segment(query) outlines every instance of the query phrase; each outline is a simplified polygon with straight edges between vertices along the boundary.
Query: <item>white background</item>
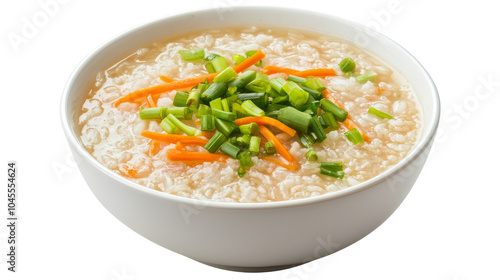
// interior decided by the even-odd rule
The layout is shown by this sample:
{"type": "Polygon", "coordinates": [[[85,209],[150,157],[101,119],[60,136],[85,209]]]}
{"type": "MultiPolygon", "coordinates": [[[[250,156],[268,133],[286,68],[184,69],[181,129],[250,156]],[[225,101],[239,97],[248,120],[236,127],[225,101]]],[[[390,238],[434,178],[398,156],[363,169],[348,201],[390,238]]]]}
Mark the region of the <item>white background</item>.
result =
{"type": "Polygon", "coordinates": [[[362,240],[339,252],[316,261],[292,269],[257,274],[226,271],[204,265],[155,245],[133,232],[114,218],[99,204],[84,182],[69,153],[59,120],[59,104],[63,86],[75,66],[97,46],[114,36],[140,24],[162,17],[198,9],[214,9],[242,5],[271,5],[270,1],[221,0],[189,1],[87,1],[65,0],[43,21],[44,10],[40,4],[50,0],[3,1],[0,5],[1,137],[1,160],[0,217],[6,217],[6,162],[15,159],[18,164],[19,201],[18,208],[18,274],[6,271],[7,237],[6,219],[2,218],[0,229],[0,279],[104,279],[108,280],[197,278],[230,279],[435,279],[443,280],[500,279],[500,185],[498,181],[500,148],[499,138],[500,78],[498,67],[500,56],[498,9],[489,1],[412,1],[408,0],[344,1],[286,1],[286,6],[316,11],[342,17],[379,30],[406,48],[426,67],[439,89],[442,103],[442,116],[439,133],[432,153],[414,188],[398,210],[379,228],[362,240]],[[19,36],[26,21],[38,20],[38,28],[17,45],[8,40],[15,34],[19,36]]]}

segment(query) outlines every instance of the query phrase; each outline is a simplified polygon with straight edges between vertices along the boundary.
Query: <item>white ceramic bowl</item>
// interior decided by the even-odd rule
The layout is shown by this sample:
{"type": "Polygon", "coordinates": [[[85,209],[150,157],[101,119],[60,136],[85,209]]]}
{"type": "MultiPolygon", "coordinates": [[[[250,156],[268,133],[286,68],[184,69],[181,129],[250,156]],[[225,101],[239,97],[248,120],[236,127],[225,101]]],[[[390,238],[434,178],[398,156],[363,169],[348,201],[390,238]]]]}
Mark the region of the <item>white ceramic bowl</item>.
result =
{"type": "Polygon", "coordinates": [[[363,26],[327,15],[291,9],[254,7],[237,7],[227,10],[204,10],[166,18],[138,27],[119,36],[101,46],[84,59],[71,76],[62,96],[62,124],[73,154],[86,181],[98,200],[118,219],[133,230],[157,244],[198,261],[216,266],[241,270],[254,269],[278,268],[299,264],[330,254],[352,244],[374,230],[391,215],[407,195],[417,178],[428,155],[439,120],[439,98],[434,83],[419,62],[400,46],[383,35],[367,30],[363,26]],[[96,161],[83,147],[79,139],[78,116],[89,87],[98,72],[144,45],[188,32],[210,28],[221,28],[236,25],[252,25],[281,26],[316,31],[345,39],[368,50],[403,74],[414,87],[422,104],[424,120],[422,137],[406,158],[385,172],[365,182],[347,189],[311,198],[292,201],[247,204],[212,202],[204,202],[163,193],[140,186],[112,172],[96,161]]]}

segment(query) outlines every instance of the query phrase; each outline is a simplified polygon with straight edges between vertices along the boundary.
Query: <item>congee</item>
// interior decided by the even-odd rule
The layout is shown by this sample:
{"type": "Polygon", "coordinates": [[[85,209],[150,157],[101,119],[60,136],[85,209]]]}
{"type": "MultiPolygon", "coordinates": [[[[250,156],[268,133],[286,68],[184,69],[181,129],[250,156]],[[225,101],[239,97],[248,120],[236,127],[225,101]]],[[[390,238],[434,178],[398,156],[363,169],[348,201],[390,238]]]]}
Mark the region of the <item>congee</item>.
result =
{"type": "Polygon", "coordinates": [[[304,31],[273,28],[253,27],[206,31],[158,42],[140,49],[98,73],[80,113],[81,141],[90,154],[106,168],[144,187],[171,194],[195,199],[228,202],[265,202],[291,200],[311,197],[348,188],[374,177],[403,159],[419,139],[422,122],[420,105],[412,86],[396,71],[363,49],[340,39],[304,31]]]}

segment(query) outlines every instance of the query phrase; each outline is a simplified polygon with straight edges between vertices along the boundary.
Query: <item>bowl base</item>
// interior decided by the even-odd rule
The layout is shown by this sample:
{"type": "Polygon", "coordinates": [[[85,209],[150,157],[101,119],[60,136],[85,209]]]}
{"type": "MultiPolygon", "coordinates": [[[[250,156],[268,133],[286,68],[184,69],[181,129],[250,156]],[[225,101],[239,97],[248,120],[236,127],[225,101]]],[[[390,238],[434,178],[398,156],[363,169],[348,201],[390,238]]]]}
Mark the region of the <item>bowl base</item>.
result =
{"type": "Polygon", "coordinates": [[[233,266],[219,265],[210,263],[202,262],[201,263],[217,268],[230,271],[241,272],[257,273],[260,272],[269,272],[282,270],[294,267],[300,265],[302,264],[300,263],[288,265],[268,266],[262,267],[253,267],[233,266]]]}

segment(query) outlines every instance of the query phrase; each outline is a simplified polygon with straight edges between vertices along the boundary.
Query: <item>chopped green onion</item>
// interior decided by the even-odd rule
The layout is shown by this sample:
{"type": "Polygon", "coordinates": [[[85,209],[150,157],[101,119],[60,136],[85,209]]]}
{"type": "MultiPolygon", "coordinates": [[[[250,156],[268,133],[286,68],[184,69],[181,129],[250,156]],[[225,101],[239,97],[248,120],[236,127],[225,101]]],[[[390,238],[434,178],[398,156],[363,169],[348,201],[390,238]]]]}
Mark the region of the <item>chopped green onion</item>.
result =
{"type": "Polygon", "coordinates": [[[209,74],[215,73],[217,72],[214,67],[212,62],[211,61],[205,64],[205,68],[209,74]]]}
{"type": "Polygon", "coordinates": [[[204,59],[205,60],[210,61],[214,59],[215,58],[220,56],[219,54],[211,53],[209,54],[207,54],[204,59]]]}
{"type": "Polygon", "coordinates": [[[257,136],[251,136],[250,140],[249,149],[250,152],[252,156],[255,156],[259,154],[259,150],[260,146],[261,138],[257,136]]]}
{"type": "Polygon", "coordinates": [[[254,165],[253,160],[252,162],[251,156],[249,151],[244,151],[246,152],[241,152],[238,156],[238,160],[239,160],[242,167],[250,167],[254,165]]]}
{"type": "Polygon", "coordinates": [[[303,81],[302,85],[310,89],[320,92],[326,90],[326,87],[319,78],[315,78],[311,79],[307,79],[304,83],[303,81]]]}
{"type": "Polygon", "coordinates": [[[172,114],[168,114],[167,117],[169,121],[186,134],[190,136],[198,135],[202,133],[198,131],[198,130],[185,124],[178,119],[172,114]]]}
{"type": "Polygon", "coordinates": [[[318,157],[314,150],[311,148],[309,149],[308,150],[306,154],[306,159],[309,161],[317,161],[318,159],[318,157]]]}
{"type": "Polygon", "coordinates": [[[279,96],[273,99],[271,103],[273,104],[286,103],[288,102],[288,97],[289,99],[288,95],[284,95],[286,96],[279,96]]]}
{"type": "Polygon", "coordinates": [[[350,130],[344,133],[344,134],[349,141],[356,145],[364,142],[364,140],[360,132],[355,128],[354,128],[350,130]]]}
{"type": "Polygon", "coordinates": [[[210,115],[202,115],[200,120],[201,124],[201,130],[204,131],[213,131],[215,128],[215,120],[214,116],[210,115]]]}
{"type": "Polygon", "coordinates": [[[181,56],[183,60],[188,61],[193,61],[200,60],[204,59],[205,55],[205,53],[204,49],[199,49],[195,50],[179,50],[178,52],[181,56]]]}
{"type": "Polygon", "coordinates": [[[223,120],[232,121],[233,121],[237,118],[237,114],[234,112],[228,112],[221,110],[213,108],[212,107],[212,112],[213,116],[223,120]]]}
{"type": "Polygon", "coordinates": [[[245,148],[249,146],[251,138],[251,136],[249,135],[244,134],[244,135],[237,137],[237,144],[245,148]]]}
{"type": "Polygon", "coordinates": [[[326,135],[317,117],[312,117],[311,120],[309,128],[311,132],[312,133],[317,136],[316,142],[318,142],[320,143],[326,139],[326,135]]]}
{"type": "Polygon", "coordinates": [[[216,132],[210,139],[204,147],[205,149],[211,153],[215,153],[223,143],[227,141],[227,139],[225,135],[219,131],[216,131],[216,132]]]}
{"type": "Polygon", "coordinates": [[[215,99],[209,102],[210,107],[212,111],[212,113],[214,109],[221,110],[223,110],[222,102],[221,98],[216,98],[218,99],[215,99]]]}
{"type": "Polygon", "coordinates": [[[189,93],[185,92],[178,91],[175,96],[173,101],[173,105],[179,107],[186,107],[187,105],[187,101],[189,97],[189,93]]]}
{"type": "Polygon", "coordinates": [[[244,117],[249,116],[246,112],[241,109],[241,105],[235,102],[235,103],[232,104],[232,112],[236,112],[237,116],[237,118],[241,118],[244,117]]]}
{"type": "Polygon", "coordinates": [[[161,122],[160,125],[161,128],[168,133],[171,134],[177,133],[178,129],[169,119],[165,117],[161,122]]]}
{"type": "Polygon", "coordinates": [[[187,107],[168,107],[166,113],[174,115],[176,118],[180,119],[184,119],[188,120],[192,119],[192,114],[193,112],[187,107]]]}
{"type": "Polygon", "coordinates": [[[268,93],[270,97],[275,98],[279,96],[281,96],[281,94],[276,91],[271,87],[269,85],[268,89],[267,93],[268,93]]]}
{"type": "Polygon", "coordinates": [[[365,73],[367,74],[363,74],[356,76],[356,80],[361,83],[366,83],[368,81],[373,79],[377,77],[377,74],[375,73],[365,73]]]}
{"type": "Polygon", "coordinates": [[[224,98],[226,99],[222,99],[221,102],[223,111],[227,112],[231,112],[231,110],[229,102],[229,98],[224,98]]]}
{"type": "Polygon", "coordinates": [[[279,93],[284,93],[283,88],[287,81],[283,78],[282,77],[278,77],[270,80],[270,84],[272,89],[279,93]]]}
{"type": "Polygon", "coordinates": [[[344,177],[345,173],[344,171],[332,171],[328,169],[322,168],[324,167],[320,167],[320,173],[326,175],[340,179],[342,179],[344,177]]]}
{"type": "Polygon", "coordinates": [[[236,159],[238,154],[240,150],[240,148],[234,145],[227,141],[220,146],[220,150],[224,153],[236,159]]]}
{"type": "Polygon", "coordinates": [[[308,80],[305,78],[292,75],[288,75],[288,80],[291,81],[295,82],[296,83],[302,83],[308,80]]]}
{"type": "Polygon", "coordinates": [[[208,105],[202,104],[198,104],[198,105],[196,109],[196,114],[195,114],[197,118],[201,118],[202,115],[207,115],[211,114],[211,109],[208,105]]]}
{"type": "Polygon", "coordinates": [[[320,100],[320,105],[321,109],[327,112],[331,112],[335,117],[338,121],[343,122],[347,118],[348,114],[349,113],[345,111],[329,100],[325,98],[320,100]]]}
{"type": "Polygon", "coordinates": [[[210,83],[208,79],[206,79],[203,83],[199,83],[197,86],[197,90],[198,88],[202,94],[210,85],[210,83]]]}
{"type": "Polygon", "coordinates": [[[265,148],[264,146],[266,154],[271,155],[276,153],[276,149],[273,143],[269,141],[265,143],[265,148]]]}
{"type": "MultiPolygon", "coordinates": [[[[245,54],[247,58],[251,56],[256,53],[258,52],[255,50],[250,50],[252,51],[247,51],[245,54]]],[[[253,65],[257,66],[261,66],[262,64],[262,60],[259,61],[253,65]]]]}
{"type": "Polygon", "coordinates": [[[237,173],[240,178],[244,177],[244,176],[246,173],[246,169],[244,167],[240,166],[237,170],[237,173]]]}
{"type": "Polygon", "coordinates": [[[257,123],[253,122],[248,124],[242,125],[239,126],[240,133],[250,135],[257,135],[259,132],[259,128],[257,123]]]}
{"type": "Polygon", "coordinates": [[[237,131],[238,127],[237,125],[232,122],[224,120],[218,119],[220,118],[215,118],[215,125],[217,129],[227,137],[229,137],[233,132],[237,131]]]}
{"type": "Polygon", "coordinates": [[[228,87],[232,87],[243,88],[249,83],[256,78],[256,72],[250,70],[246,70],[248,71],[243,72],[240,76],[229,82],[227,83],[228,87]]]}
{"type": "Polygon", "coordinates": [[[299,87],[310,94],[309,95],[313,97],[314,99],[318,100],[323,98],[323,94],[320,92],[309,88],[302,85],[299,87]]]}
{"type": "Polygon", "coordinates": [[[215,72],[219,72],[227,68],[228,66],[226,60],[223,56],[218,56],[214,58],[209,62],[211,62],[215,70],[215,72]]]}
{"type": "Polygon", "coordinates": [[[238,65],[245,60],[246,60],[246,57],[238,54],[234,54],[232,58],[233,62],[234,60],[235,65],[238,65]]]}
{"type": "Polygon", "coordinates": [[[300,88],[295,82],[289,81],[287,82],[286,82],[282,89],[286,92],[289,97],[289,101],[293,106],[302,105],[306,103],[308,101],[309,97],[309,93],[300,88]]]}
{"type": "Polygon", "coordinates": [[[299,142],[301,145],[302,146],[306,148],[310,148],[314,143],[314,139],[308,134],[307,133],[303,133],[299,132],[298,134],[299,138],[299,142]]]}
{"type": "Polygon", "coordinates": [[[262,109],[266,108],[269,102],[268,101],[269,99],[267,93],[261,92],[257,93],[241,93],[237,95],[237,99],[243,101],[250,100],[258,107],[262,109]]]}
{"type": "Polygon", "coordinates": [[[213,83],[202,93],[201,97],[202,99],[206,104],[210,101],[223,96],[226,92],[228,88],[228,86],[224,83],[213,83]]]}
{"type": "Polygon", "coordinates": [[[343,169],[343,163],[341,162],[320,162],[320,167],[333,171],[342,171],[343,169]]]}
{"type": "Polygon", "coordinates": [[[189,106],[192,105],[197,105],[199,102],[201,95],[201,91],[197,88],[193,88],[190,92],[186,103],[188,107],[189,106]]]}
{"type": "Polygon", "coordinates": [[[347,73],[351,73],[355,71],[356,65],[356,64],[353,59],[349,58],[344,58],[339,65],[339,66],[342,71],[343,72],[347,74],[347,73]]]}
{"type": "Polygon", "coordinates": [[[140,119],[144,120],[147,119],[162,119],[166,117],[167,113],[167,107],[161,107],[147,108],[143,108],[141,107],[139,114],[140,119]]]}
{"type": "Polygon", "coordinates": [[[301,112],[296,109],[292,107],[285,107],[278,112],[278,120],[294,129],[298,130],[302,132],[307,133],[311,121],[311,117],[309,114],[301,112]]]}
{"type": "Polygon", "coordinates": [[[216,76],[212,79],[214,83],[218,82],[225,83],[227,82],[238,75],[238,74],[232,67],[228,67],[226,68],[216,76]]]}
{"type": "Polygon", "coordinates": [[[382,118],[392,119],[394,117],[389,114],[376,109],[376,108],[371,107],[370,109],[369,107],[368,113],[379,117],[382,118]]]}
{"type": "Polygon", "coordinates": [[[252,116],[265,116],[265,112],[260,108],[254,104],[251,100],[245,100],[241,105],[241,109],[246,113],[252,116]]]}
{"type": "Polygon", "coordinates": [[[255,92],[267,92],[270,88],[268,76],[267,74],[260,73],[256,73],[256,78],[246,85],[245,88],[250,91],[255,92]]]}
{"type": "Polygon", "coordinates": [[[237,145],[237,137],[231,137],[226,141],[229,141],[231,144],[236,145],[237,145]]]}
{"type": "Polygon", "coordinates": [[[332,130],[338,130],[339,128],[337,121],[334,116],[331,112],[326,112],[319,116],[320,123],[321,121],[324,128],[331,127],[332,130]]]}

